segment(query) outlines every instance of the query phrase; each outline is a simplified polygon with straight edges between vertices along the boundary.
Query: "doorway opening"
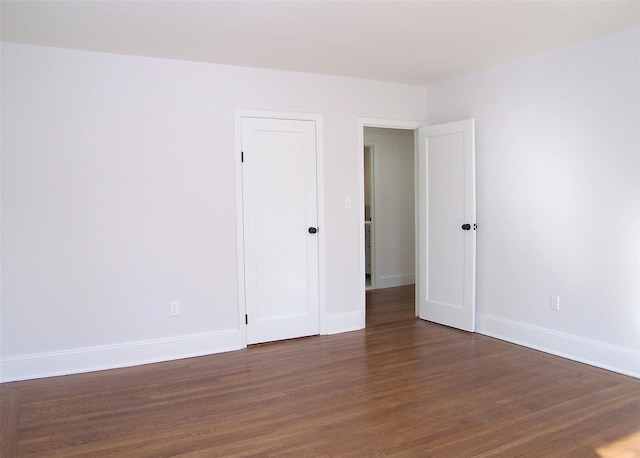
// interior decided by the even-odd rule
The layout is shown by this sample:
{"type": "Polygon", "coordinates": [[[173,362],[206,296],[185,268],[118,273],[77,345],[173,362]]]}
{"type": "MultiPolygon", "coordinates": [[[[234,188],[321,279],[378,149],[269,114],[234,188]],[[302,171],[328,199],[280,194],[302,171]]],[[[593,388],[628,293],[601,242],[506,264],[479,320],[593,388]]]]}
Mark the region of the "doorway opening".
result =
{"type": "MultiPolygon", "coordinates": [[[[423,319],[471,332],[475,331],[476,200],[475,193],[475,121],[470,119],[429,126],[419,122],[370,119],[359,119],[360,133],[359,153],[362,178],[360,180],[362,218],[364,218],[364,165],[365,127],[371,127],[412,131],[414,140],[414,183],[415,297],[415,315],[423,319]]],[[[360,270],[361,274],[361,326],[366,327],[365,249],[364,226],[361,232],[360,270]]],[[[372,221],[374,246],[376,242],[377,220],[381,219],[374,210],[372,221]]],[[[380,274],[374,267],[376,288],[380,288],[380,274]]],[[[374,161],[378,154],[374,146],[374,161]]],[[[374,261],[379,258],[374,249],[374,261]]]]}
{"type": "Polygon", "coordinates": [[[417,219],[416,192],[417,177],[416,170],[416,133],[414,129],[379,127],[363,126],[364,239],[365,267],[365,326],[416,318],[415,288],[416,268],[416,223],[417,219]]]}
{"type": "Polygon", "coordinates": [[[374,266],[373,259],[373,252],[375,247],[373,245],[372,228],[373,196],[373,146],[364,146],[364,226],[365,240],[365,288],[368,290],[376,288],[372,280],[376,277],[373,273],[374,266]]]}

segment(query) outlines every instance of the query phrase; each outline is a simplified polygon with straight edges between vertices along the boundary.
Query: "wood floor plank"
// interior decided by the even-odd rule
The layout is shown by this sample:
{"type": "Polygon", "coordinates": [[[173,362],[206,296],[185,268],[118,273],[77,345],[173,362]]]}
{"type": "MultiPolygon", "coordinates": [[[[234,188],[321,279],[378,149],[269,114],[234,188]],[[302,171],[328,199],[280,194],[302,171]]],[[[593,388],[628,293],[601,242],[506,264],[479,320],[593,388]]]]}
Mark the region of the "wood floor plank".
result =
{"type": "Polygon", "coordinates": [[[370,290],[366,291],[366,325],[371,326],[412,319],[416,319],[415,306],[415,284],[389,288],[370,290]]]}
{"type": "MultiPolygon", "coordinates": [[[[97,456],[155,457],[164,456],[360,457],[365,456],[428,457],[591,456],[640,432],[640,381],[486,337],[411,319],[373,326],[362,331],[261,345],[235,352],[136,367],[62,377],[2,384],[2,457],[97,456]]],[[[633,441],[623,445],[634,454],[633,441]]]]}
{"type": "Polygon", "coordinates": [[[17,445],[20,408],[20,392],[19,387],[6,384],[0,385],[0,456],[5,457],[17,456],[16,444],[17,445]]]}

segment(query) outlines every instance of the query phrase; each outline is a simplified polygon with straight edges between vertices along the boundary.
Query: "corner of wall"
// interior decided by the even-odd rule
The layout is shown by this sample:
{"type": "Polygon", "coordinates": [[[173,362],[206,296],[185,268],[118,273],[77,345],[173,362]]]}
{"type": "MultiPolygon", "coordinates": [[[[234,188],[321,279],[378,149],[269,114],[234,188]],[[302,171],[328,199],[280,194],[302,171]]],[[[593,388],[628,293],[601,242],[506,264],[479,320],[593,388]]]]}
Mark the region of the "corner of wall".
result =
{"type": "Polygon", "coordinates": [[[485,314],[477,314],[476,319],[476,332],[488,336],[579,362],[633,377],[640,378],[640,351],[580,337],[485,314]]]}

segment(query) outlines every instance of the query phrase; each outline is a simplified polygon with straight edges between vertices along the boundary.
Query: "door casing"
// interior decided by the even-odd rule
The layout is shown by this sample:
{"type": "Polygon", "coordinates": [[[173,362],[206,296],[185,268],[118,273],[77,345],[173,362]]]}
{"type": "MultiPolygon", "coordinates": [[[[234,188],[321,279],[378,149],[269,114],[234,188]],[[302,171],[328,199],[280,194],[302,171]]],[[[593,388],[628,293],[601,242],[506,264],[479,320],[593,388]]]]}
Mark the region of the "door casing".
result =
{"type": "MultiPolygon", "coordinates": [[[[411,130],[415,131],[414,140],[414,166],[415,174],[414,179],[415,185],[415,208],[418,209],[420,200],[419,191],[419,175],[418,160],[421,149],[421,142],[425,142],[421,129],[428,124],[423,121],[412,121],[374,118],[359,118],[358,128],[359,142],[359,151],[364,151],[364,127],[371,127],[393,129],[411,130]]],[[[365,243],[364,224],[360,224],[359,246],[360,248],[360,271],[359,275],[360,281],[359,308],[361,316],[361,328],[365,328],[366,324],[366,288],[365,243]]],[[[360,209],[362,209],[362,216],[361,220],[364,221],[364,155],[359,153],[359,197],[360,209]]],[[[417,210],[415,213],[415,245],[417,253],[420,250],[418,233],[419,223],[419,216],[417,210]]],[[[418,283],[416,283],[415,301],[416,307],[416,317],[418,314],[418,283]]],[[[418,256],[416,256],[415,268],[416,278],[419,273],[418,256]]]]}

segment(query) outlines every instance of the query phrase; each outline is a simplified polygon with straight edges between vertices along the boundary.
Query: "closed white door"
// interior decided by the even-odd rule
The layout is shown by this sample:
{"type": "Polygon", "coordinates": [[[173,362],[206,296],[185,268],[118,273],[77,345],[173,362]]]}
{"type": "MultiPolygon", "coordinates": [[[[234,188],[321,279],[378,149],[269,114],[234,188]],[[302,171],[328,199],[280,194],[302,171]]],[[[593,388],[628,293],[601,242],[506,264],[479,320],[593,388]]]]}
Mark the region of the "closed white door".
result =
{"type": "Polygon", "coordinates": [[[421,201],[420,208],[420,276],[418,283],[419,314],[420,318],[471,332],[475,332],[476,231],[475,164],[475,136],[473,119],[425,127],[425,155],[420,160],[421,201]]]}
{"type": "Polygon", "coordinates": [[[248,344],[319,334],[318,239],[317,228],[316,125],[315,121],[254,118],[243,118],[241,122],[243,198],[243,221],[247,339],[248,344]]]}

